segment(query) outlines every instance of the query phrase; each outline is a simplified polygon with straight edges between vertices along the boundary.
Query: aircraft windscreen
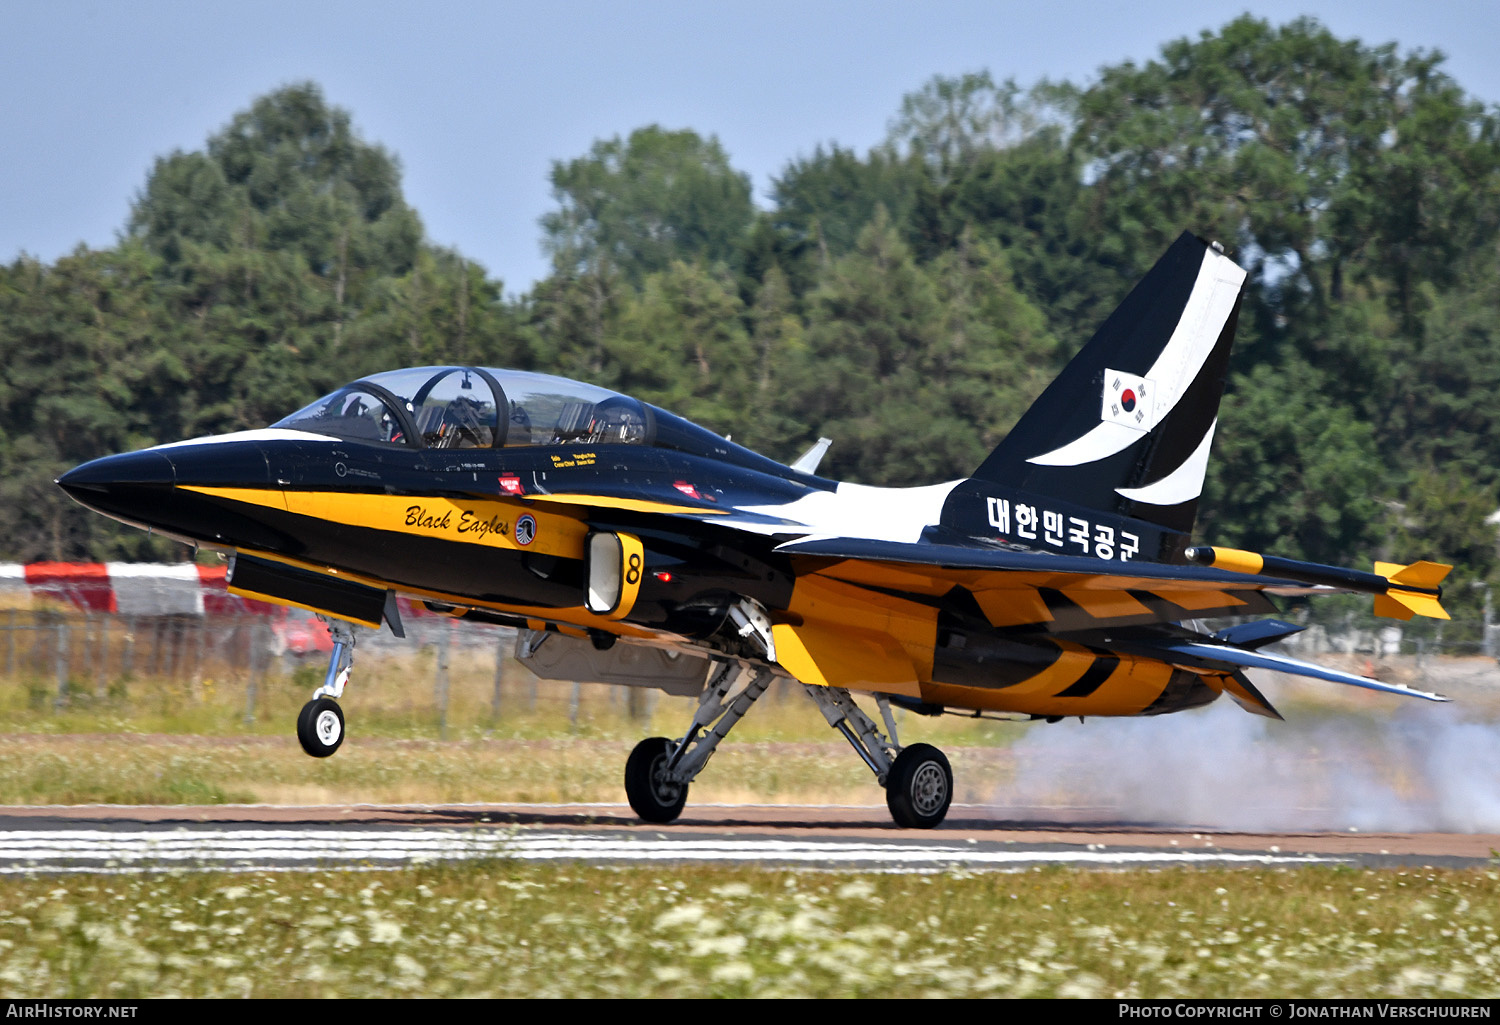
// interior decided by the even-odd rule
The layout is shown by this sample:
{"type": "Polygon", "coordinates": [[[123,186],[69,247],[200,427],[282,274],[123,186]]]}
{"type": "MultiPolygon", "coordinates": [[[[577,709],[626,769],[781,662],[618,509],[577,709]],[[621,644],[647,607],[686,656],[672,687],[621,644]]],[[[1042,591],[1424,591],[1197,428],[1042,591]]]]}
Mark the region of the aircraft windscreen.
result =
{"type": "Polygon", "coordinates": [[[401,444],[405,442],[400,420],[383,400],[370,391],[350,386],[322,398],[272,425],[279,428],[295,429],[347,439],[401,444]]]}
{"type": "Polygon", "coordinates": [[[430,448],[488,448],[500,443],[507,447],[577,444],[649,444],[653,420],[645,405],[630,397],[581,382],[530,372],[470,367],[422,367],[377,374],[345,387],[273,425],[301,429],[348,439],[417,444],[430,448]],[[417,437],[408,439],[404,428],[414,426],[417,437]],[[503,425],[499,420],[502,407],[507,418],[503,425]]]}

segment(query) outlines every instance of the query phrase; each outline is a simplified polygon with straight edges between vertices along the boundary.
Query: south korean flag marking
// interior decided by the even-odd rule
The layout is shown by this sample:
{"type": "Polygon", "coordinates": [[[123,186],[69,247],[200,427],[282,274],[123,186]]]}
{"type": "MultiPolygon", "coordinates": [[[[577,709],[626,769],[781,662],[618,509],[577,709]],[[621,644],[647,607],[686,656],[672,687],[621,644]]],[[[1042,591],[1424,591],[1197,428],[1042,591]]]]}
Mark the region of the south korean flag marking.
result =
{"type": "Polygon", "coordinates": [[[1118,424],[1138,431],[1149,432],[1155,424],[1154,401],[1157,389],[1155,382],[1147,378],[1107,368],[1104,375],[1101,414],[1101,422],[1118,424]]]}

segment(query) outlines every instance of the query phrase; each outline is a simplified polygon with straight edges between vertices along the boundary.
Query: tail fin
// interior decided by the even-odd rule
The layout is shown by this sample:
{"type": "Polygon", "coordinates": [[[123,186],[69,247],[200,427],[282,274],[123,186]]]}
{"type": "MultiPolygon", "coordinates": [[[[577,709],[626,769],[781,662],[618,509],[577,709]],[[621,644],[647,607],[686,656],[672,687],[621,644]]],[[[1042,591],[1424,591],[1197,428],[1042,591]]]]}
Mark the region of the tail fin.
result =
{"type": "Polygon", "coordinates": [[[1138,284],[974,474],[976,478],[1142,520],[1184,533],[1191,530],[1203,483],[1246,273],[1223,255],[1221,249],[1185,232],[1138,284]]]}

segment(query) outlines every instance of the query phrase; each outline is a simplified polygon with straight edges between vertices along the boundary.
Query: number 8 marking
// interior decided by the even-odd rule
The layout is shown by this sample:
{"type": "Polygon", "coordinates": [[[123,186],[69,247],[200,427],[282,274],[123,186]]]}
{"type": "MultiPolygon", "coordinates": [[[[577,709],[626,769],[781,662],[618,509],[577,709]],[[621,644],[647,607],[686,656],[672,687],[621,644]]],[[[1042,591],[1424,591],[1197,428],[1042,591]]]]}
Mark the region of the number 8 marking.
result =
{"type": "Polygon", "coordinates": [[[630,585],[635,585],[640,581],[642,562],[640,554],[636,553],[632,553],[629,557],[628,562],[628,568],[625,577],[626,583],[630,585]]]}

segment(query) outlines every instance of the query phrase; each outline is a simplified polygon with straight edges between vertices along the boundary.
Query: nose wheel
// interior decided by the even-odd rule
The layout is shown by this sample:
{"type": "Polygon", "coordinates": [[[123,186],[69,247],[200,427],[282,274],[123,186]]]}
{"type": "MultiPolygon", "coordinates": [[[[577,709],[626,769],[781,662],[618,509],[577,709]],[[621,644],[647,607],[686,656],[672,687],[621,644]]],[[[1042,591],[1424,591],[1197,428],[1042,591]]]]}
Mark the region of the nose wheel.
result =
{"type": "Polygon", "coordinates": [[[320,697],[308,702],[302,709],[297,721],[297,736],[304,751],[313,757],[326,758],[335,753],[342,744],[345,733],[343,712],[337,702],[330,698],[320,697]]]}
{"type": "Polygon", "coordinates": [[[312,757],[325,758],[335,753],[342,744],[345,734],[344,716],[336,699],[341,696],[352,668],[355,637],[348,623],[319,615],[329,630],[333,646],[324,684],[315,691],[311,700],[302,708],[297,721],[297,736],[304,751],[312,757]]]}

